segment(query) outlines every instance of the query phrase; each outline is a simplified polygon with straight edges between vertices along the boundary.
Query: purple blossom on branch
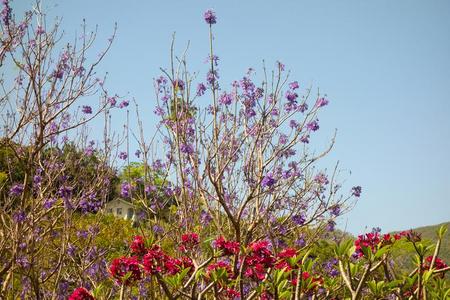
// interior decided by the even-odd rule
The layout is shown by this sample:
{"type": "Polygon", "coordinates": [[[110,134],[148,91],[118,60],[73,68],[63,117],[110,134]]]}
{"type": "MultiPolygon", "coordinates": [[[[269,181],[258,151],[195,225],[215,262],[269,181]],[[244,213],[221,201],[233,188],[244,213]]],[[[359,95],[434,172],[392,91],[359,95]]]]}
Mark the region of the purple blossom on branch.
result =
{"type": "Polygon", "coordinates": [[[306,219],[304,214],[302,213],[294,215],[291,218],[294,223],[298,225],[303,225],[305,223],[306,219]]]}
{"type": "Polygon", "coordinates": [[[127,152],[123,151],[119,153],[119,159],[125,160],[129,157],[128,156],[127,152]]]}
{"type": "Polygon", "coordinates": [[[24,188],[23,184],[14,184],[10,189],[9,193],[11,197],[12,196],[16,196],[16,197],[21,195],[24,189],[24,188]]]}
{"type": "Polygon", "coordinates": [[[128,100],[124,100],[119,104],[119,108],[122,108],[120,109],[127,107],[129,105],[129,101],[128,100]]]}
{"type": "Polygon", "coordinates": [[[322,98],[317,99],[316,104],[317,107],[322,107],[328,105],[329,101],[327,99],[322,97],[322,98]]]}
{"type": "Polygon", "coordinates": [[[316,120],[318,119],[314,120],[308,123],[307,125],[307,129],[308,129],[312,131],[317,131],[319,128],[318,120],[316,120]]]}
{"type": "Polygon", "coordinates": [[[217,20],[216,21],[216,16],[214,11],[210,9],[208,9],[204,14],[204,18],[207,24],[212,25],[212,24],[216,24],[217,20]]]}
{"type": "Polygon", "coordinates": [[[299,85],[297,81],[293,81],[295,82],[291,82],[289,85],[289,88],[293,90],[298,89],[299,87],[299,85]]]}
{"type": "Polygon", "coordinates": [[[262,187],[267,187],[269,188],[273,186],[276,182],[276,181],[273,176],[273,173],[269,172],[271,173],[266,174],[262,180],[261,183],[262,187]]]}
{"type": "Polygon", "coordinates": [[[204,94],[206,90],[206,86],[203,83],[199,83],[197,87],[197,91],[196,95],[199,96],[205,95],[204,94]]]}
{"type": "Polygon", "coordinates": [[[86,114],[92,114],[92,108],[89,106],[85,105],[83,106],[82,107],[82,112],[86,114]]]}
{"type": "Polygon", "coordinates": [[[352,195],[356,197],[360,197],[361,196],[362,188],[361,186],[356,186],[352,188],[352,195]]]}

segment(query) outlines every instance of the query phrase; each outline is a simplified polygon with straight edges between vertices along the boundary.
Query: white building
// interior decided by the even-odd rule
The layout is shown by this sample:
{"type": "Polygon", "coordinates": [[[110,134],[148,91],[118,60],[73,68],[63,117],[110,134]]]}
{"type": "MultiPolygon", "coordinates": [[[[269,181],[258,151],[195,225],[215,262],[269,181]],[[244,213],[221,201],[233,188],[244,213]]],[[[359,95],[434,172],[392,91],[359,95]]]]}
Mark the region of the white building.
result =
{"type": "Polygon", "coordinates": [[[132,203],[127,201],[120,198],[117,198],[105,204],[105,212],[109,214],[112,214],[117,217],[122,218],[126,220],[135,220],[135,211],[136,211],[135,207],[132,203]]]}

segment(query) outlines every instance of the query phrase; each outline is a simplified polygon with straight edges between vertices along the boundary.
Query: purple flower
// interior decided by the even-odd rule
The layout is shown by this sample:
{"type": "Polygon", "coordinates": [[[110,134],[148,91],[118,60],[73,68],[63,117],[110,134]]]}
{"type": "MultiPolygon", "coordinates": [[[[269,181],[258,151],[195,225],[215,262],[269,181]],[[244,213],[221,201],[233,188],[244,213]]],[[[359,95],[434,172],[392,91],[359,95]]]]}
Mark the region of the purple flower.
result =
{"type": "Polygon", "coordinates": [[[309,134],[307,134],[303,135],[300,139],[300,140],[303,144],[304,143],[308,144],[309,142],[309,136],[310,138],[309,134]]]}
{"type": "Polygon", "coordinates": [[[306,243],[303,236],[300,236],[294,243],[297,247],[302,248],[306,245],[306,243]]]}
{"type": "Polygon", "coordinates": [[[91,107],[86,105],[87,106],[82,106],[82,112],[86,114],[92,114],[92,109],[91,107]]]}
{"type": "Polygon", "coordinates": [[[184,81],[180,80],[181,79],[177,79],[173,81],[173,85],[175,89],[177,89],[181,90],[181,91],[185,89],[185,85],[184,81]]]}
{"type": "Polygon", "coordinates": [[[11,197],[12,196],[20,196],[22,193],[24,189],[24,188],[23,184],[14,184],[10,189],[9,193],[11,197]]]}
{"type": "Polygon", "coordinates": [[[12,15],[12,10],[9,5],[9,1],[8,0],[4,0],[2,1],[4,6],[1,12],[1,18],[5,26],[7,26],[11,23],[10,22],[12,15]]]}
{"type": "Polygon", "coordinates": [[[153,229],[154,233],[159,234],[160,234],[164,233],[164,229],[161,227],[157,225],[154,225],[152,229],[153,229]]]}
{"type": "Polygon", "coordinates": [[[142,152],[138,149],[138,150],[135,151],[135,156],[138,158],[140,158],[140,156],[142,152]]]}
{"type": "Polygon", "coordinates": [[[308,105],[305,103],[300,104],[297,108],[299,112],[300,111],[302,113],[303,113],[308,109],[308,105]]]}
{"type": "Polygon", "coordinates": [[[116,97],[111,97],[107,99],[109,100],[107,101],[111,104],[110,105],[114,107],[115,106],[117,102],[116,97]]]}
{"type": "Polygon", "coordinates": [[[159,116],[163,116],[165,113],[164,109],[159,106],[157,106],[154,111],[155,114],[159,116]]]}
{"type": "Polygon", "coordinates": [[[129,101],[128,100],[124,100],[119,104],[119,108],[122,108],[120,109],[127,107],[129,105],[129,101]]]}
{"type": "Polygon", "coordinates": [[[285,66],[282,62],[278,61],[277,60],[278,69],[279,67],[280,71],[284,71],[285,70],[285,66]]]}
{"type": "Polygon", "coordinates": [[[129,157],[128,156],[127,152],[122,151],[122,152],[119,153],[119,159],[125,160],[129,157]]]}
{"type": "Polygon", "coordinates": [[[208,71],[206,78],[207,83],[214,88],[216,88],[217,90],[218,86],[217,80],[219,77],[219,75],[217,70],[212,70],[208,71]]]}
{"type": "Polygon", "coordinates": [[[220,96],[219,101],[220,103],[225,105],[229,105],[231,104],[233,99],[231,94],[229,94],[225,92],[220,96]]]}
{"type": "Polygon", "coordinates": [[[289,85],[289,88],[293,90],[298,89],[299,87],[299,85],[297,81],[293,81],[295,82],[291,82],[289,85]]]}
{"type": "Polygon", "coordinates": [[[335,230],[335,226],[336,224],[333,220],[329,220],[327,223],[326,230],[330,232],[335,230]]]}
{"type": "Polygon", "coordinates": [[[356,197],[360,197],[362,191],[362,187],[360,186],[356,186],[352,188],[352,195],[356,197]]]}
{"type": "Polygon", "coordinates": [[[294,223],[298,225],[303,225],[305,223],[306,219],[304,214],[302,213],[294,215],[291,218],[294,223]]]}
{"type": "Polygon", "coordinates": [[[200,214],[200,223],[205,226],[209,224],[212,220],[212,218],[210,214],[204,210],[202,210],[200,214]]]}
{"type": "Polygon", "coordinates": [[[214,11],[210,9],[204,13],[204,18],[207,24],[212,25],[212,24],[216,24],[216,16],[214,11]]]}
{"type": "Polygon", "coordinates": [[[285,96],[287,100],[291,102],[296,102],[294,101],[298,98],[298,94],[289,90],[287,91],[285,96]]]}
{"type": "Polygon", "coordinates": [[[339,216],[341,211],[341,209],[339,205],[335,205],[329,210],[331,210],[331,214],[335,216],[339,216]]]}
{"type": "Polygon", "coordinates": [[[25,221],[26,219],[26,213],[23,211],[22,210],[15,212],[13,215],[13,220],[17,223],[21,223],[25,221]]]}
{"type": "Polygon", "coordinates": [[[314,179],[315,182],[321,185],[326,185],[330,182],[329,181],[326,175],[322,173],[320,173],[316,175],[314,179]]]}
{"type": "Polygon", "coordinates": [[[43,207],[46,209],[50,209],[56,201],[56,198],[48,198],[47,200],[46,198],[43,204],[43,207]]]}
{"type": "Polygon", "coordinates": [[[190,155],[191,154],[194,152],[194,149],[191,144],[184,143],[180,146],[180,150],[182,153],[190,155]]]}
{"type": "Polygon", "coordinates": [[[269,187],[269,188],[273,186],[276,182],[276,181],[273,177],[273,175],[270,171],[270,173],[266,174],[262,180],[261,183],[262,187],[269,187]]]}
{"type": "Polygon", "coordinates": [[[322,97],[323,98],[319,98],[316,102],[316,106],[318,107],[322,107],[328,105],[329,101],[326,99],[322,97]]]}
{"type": "Polygon", "coordinates": [[[39,35],[44,34],[45,32],[44,28],[42,26],[38,26],[36,30],[36,34],[39,35]]]}
{"type": "Polygon", "coordinates": [[[308,129],[312,131],[317,131],[319,128],[318,120],[316,120],[318,119],[314,120],[308,123],[307,125],[307,129],[308,129]]]}
{"type": "Polygon", "coordinates": [[[289,126],[293,129],[297,128],[299,126],[298,122],[297,122],[294,120],[290,120],[289,126]]]}
{"type": "Polygon", "coordinates": [[[132,185],[130,183],[126,182],[125,182],[121,184],[121,193],[120,191],[121,196],[125,198],[129,198],[131,195],[132,185]]]}
{"type": "Polygon", "coordinates": [[[197,87],[197,96],[201,96],[204,95],[205,91],[206,91],[206,87],[203,83],[199,83],[197,87]]]}

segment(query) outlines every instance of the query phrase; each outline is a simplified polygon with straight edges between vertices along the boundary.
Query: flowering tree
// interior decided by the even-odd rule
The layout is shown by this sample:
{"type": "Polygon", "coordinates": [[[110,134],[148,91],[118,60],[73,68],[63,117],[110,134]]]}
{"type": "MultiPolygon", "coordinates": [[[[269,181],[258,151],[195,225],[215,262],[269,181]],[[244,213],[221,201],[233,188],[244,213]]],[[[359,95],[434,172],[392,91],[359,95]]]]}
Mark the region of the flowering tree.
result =
{"type": "Polygon", "coordinates": [[[96,116],[107,114],[111,106],[108,94],[103,85],[104,79],[97,78],[95,70],[109,48],[114,36],[109,40],[105,50],[89,64],[89,53],[96,36],[95,32],[88,32],[84,24],[81,37],[77,37],[73,43],[61,45],[62,38],[58,22],[49,28],[39,3],[20,20],[14,16],[8,0],[2,0],[0,66],[9,70],[1,81],[2,93],[0,97],[0,106],[2,121],[0,146],[4,152],[2,170],[3,177],[0,192],[0,268],[1,298],[16,298],[20,295],[26,298],[39,299],[56,296],[66,280],[88,281],[86,272],[103,253],[95,250],[84,254],[81,260],[76,261],[68,254],[72,251],[75,227],[73,221],[78,213],[98,212],[109,193],[109,182],[114,173],[109,162],[109,149],[107,145],[108,134],[105,130],[105,145],[99,145],[94,142],[87,142],[86,124],[96,116]],[[88,99],[95,95],[100,95],[98,103],[84,105],[83,98],[88,99]],[[15,172],[21,170],[20,176],[15,172]]]}
{"type": "MultiPolygon", "coordinates": [[[[216,16],[211,10],[204,14],[210,29],[210,41],[209,68],[205,81],[195,86],[193,78],[185,68],[186,64],[183,57],[177,68],[173,66],[155,81],[158,103],[155,113],[161,117],[161,124],[166,130],[163,139],[167,147],[165,164],[161,166],[176,182],[174,193],[178,204],[179,220],[187,230],[192,230],[199,216],[217,231],[243,245],[247,245],[256,239],[267,236],[275,247],[284,243],[283,236],[293,232],[300,239],[300,229],[307,226],[319,232],[325,228],[332,229],[335,217],[346,209],[345,203],[350,198],[341,195],[340,186],[336,181],[337,169],[329,175],[315,168],[315,163],[330,151],[334,138],[329,148],[318,154],[308,151],[308,144],[311,137],[319,128],[318,113],[329,101],[320,94],[312,96],[311,89],[306,89],[303,96],[299,95],[301,88],[296,80],[289,83],[284,64],[278,62],[276,70],[270,73],[264,68],[262,83],[258,86],[252,78],[254,73],[252,69],[240,80],[232,83],[229,92],[219,84],[218,58],[213,51],[213,26],[216,22],[216,16]],[[198,100],[207,95],[211,98],[211,105],[204,105],[198,100]]],[[[352,191],[353,196],[359,197],[362,188],[356,186],[352,191]]],[[[237,269],[237,258],[234,263],[237,269]]]]}

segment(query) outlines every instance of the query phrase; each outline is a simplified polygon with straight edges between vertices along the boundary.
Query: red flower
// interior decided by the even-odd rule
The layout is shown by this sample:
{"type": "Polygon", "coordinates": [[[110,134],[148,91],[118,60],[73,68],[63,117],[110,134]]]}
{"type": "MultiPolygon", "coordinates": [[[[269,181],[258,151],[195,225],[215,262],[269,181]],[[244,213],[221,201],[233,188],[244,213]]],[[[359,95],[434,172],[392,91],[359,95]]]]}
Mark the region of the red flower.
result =
{"type": "Polygon", "coordinates": [[[147,273],[154,274],[162,272],[164,266],[164,262],[166,261],[168,256],[163,252],[159,246],[155,245],[150,249],[148,250],[147,254],[144,255],[143,260],[144,269],[147,273]]]}
{"type": "Polygon", "coordinates": [[[291,248],[287,248],[283,250],[277,255],[278,260],[275,265],[275,268],[278,269],[285,269],[290,270],[295,266],[291,266],[288,261],[288,258],[292,258],[296,256],[297,252],[296,249],[291,248]]]}
{"type": "Polygon", "coordinates": [[[226,288],[225,291],[225,296],[230,299],[234,299],[236,298],[240,299],[241,298],[241,294],[237,291],[234,289],[230,288],[226,288]]]}
{"type": "Polygon", "coordinates": [[[121,257],[113,260],[110,268],[110,272],[113,277],[121,284],[130,285],[142,279],[142,273],[136,257],[121,257]],[[124,280],[125,275],[128,277],[124,280]]]}
{"type": "Polygon", "coordinates": [[[225,269],[227,273],[227,277],[230,278],[234,277],[233,276],[233,273],[231,267],[229,263],[225,261],[218,261],[218,262],[208,265],[207,270],[207,276],[209,276],[211,272],[212,272],[218,269],[225,269]]]}
{"type": "Polygon", "coordinates": [[[68,300],[95,300],[95,299],[85,288],[81,287],[78,288],[77,287],[69,297],[68,300]]]}
{"type": "Polygon", "coordinates": [[[296,256],[297,252],[297,250],[293,248],[287,248],[283,250],[278,254],[278,258],[291,258],[296,256]]]}
{"type": "Polygon", "coordinates": [[[276,260],[272,252],[269,248],[269,242],[264,240],[260,241],[254,242],[249,245],[250,252],[248,256],[244,258],[244,261],[246,268],[244,272],[245,276],[251,278],[255,280],[261,280],[265,278],[266,273],[266,269],[273,267],[276,260]]]}
{"type": "Polygon", "coordinates": [[[130,247],[132,254],[140,256],[143,256],[147,251],[145,247],[145,242],[143,237],[141,236],[135,236],[133,241],[130,246],[130,247]]]}
{"type": "Polygon", "coordinates": [[[184,234],[181,236],[182,242],[180,249],[181,251],[186,252],[186,251],[194,249],[199,243],[199,237],[197,233],[186,233],[188,234],[184,234]]]}
{"type": "MultiPolygon", "coordinates": [[[[433,267],[437,270],[443,269],[449,266],[441,259],[437,257],[435,259],[434,265],[433,267]]],[[[428,256],[427,258],[426,256],[425,262],[426,262],[424,267],[428,269],[429,269],[433,258],[433,256],[428,256]]]]}
{"type": "Polygon", "coordinates": [[[214,247],[217,249],[222,251],[223,255],[225,255],[225,256],[238,254],[240,249],[240,245],[238,242],[230,241],[226,241],[224,237],[220,235],[214,242],[214,247]]]}

